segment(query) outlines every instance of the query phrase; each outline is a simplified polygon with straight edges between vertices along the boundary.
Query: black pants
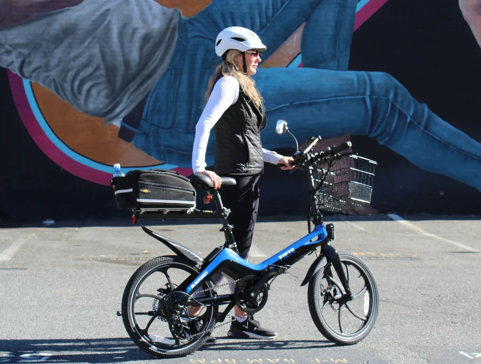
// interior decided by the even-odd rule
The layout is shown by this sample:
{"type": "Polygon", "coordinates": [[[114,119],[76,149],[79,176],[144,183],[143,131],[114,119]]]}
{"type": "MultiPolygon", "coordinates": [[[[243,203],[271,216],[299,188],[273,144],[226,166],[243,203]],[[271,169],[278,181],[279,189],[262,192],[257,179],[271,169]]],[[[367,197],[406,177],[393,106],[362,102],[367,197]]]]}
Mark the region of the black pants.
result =
{"type": "Polygon", "coordinates": [[[228,218],[229,223],[234,226],[233,232],[235,240],[237,244],[240,256],[245,259],[247,258],[252,242],[255,224],[257,219],[259,204],[259,198],[260,194],[259,185],[260,174],[255,175],[231,175],[237,182],[237,186],[222,186],[220,191],[223,203],[225,207],[232,211],[228,218]]]}

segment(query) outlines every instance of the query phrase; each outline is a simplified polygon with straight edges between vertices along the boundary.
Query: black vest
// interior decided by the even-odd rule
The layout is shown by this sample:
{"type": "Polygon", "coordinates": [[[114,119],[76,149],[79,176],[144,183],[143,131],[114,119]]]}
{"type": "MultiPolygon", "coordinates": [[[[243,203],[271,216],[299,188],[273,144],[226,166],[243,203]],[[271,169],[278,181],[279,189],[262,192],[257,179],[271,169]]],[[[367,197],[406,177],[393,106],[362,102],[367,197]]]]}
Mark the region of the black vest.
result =
{"type": "Polygon", "coordinates": [[[251,174],[255,174],[262,173],[264,166],[260,133],[265,127],[267,122],[264,107],[258,108],[252,101],[248,102],[244,93],[240,89],[238,101],[228,108],[213,128],[216,139],[216,148],[214,170],[217,174],[230,174],[234,173],[251,174]]]}

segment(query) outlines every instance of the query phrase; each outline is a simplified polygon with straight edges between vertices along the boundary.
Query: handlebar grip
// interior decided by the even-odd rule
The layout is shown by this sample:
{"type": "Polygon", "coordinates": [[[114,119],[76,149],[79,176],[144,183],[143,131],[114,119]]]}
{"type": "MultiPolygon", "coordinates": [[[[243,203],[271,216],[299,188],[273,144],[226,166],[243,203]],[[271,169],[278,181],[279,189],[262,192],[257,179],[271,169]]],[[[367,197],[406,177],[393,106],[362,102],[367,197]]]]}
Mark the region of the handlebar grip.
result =
{"type": "MultiPolygon", "coordinates": [[[[302,154],[301,152],[297,151],[292,157],[294,158],[291,160],[289,160],[289,164],[292,166],[296,166],[296,157],[301,156],[302,154]]],[[[278,168],[280,168],[285,165],[283,164],[279,163],[277,164],[278,168]]]]}
{"type": "MultiPolygon", "coordinates": [[[[280,170],[281,168],[281,167],[285,166],[284,164],[280,163],[278,163],[277,166],[280,170]]],[[[295,166],[295,164],[294,160],[290,160],[292,161],[289,161],[289,163],[291,166],[295,166]]]]}
{"type": "MultiPolygon", "coordinates": [[[[296,160],[289,160],[289,163],[290,165],[295,167],[296,166],[295,161],[296,160]]],[[[282,170],[284,170],[281,168],[285,166],[286,165],[279,163],[278,162],[277,167],[282,170]]],[[[291,170],[290,173],[294,172],[297,169],[295,168],[291,170]]]]}
{"type": "Polygon", "coordinates": [[[352,147],[352,144],[349,140],[348,142],[342,143],[342,144],[331,147],[330,151],[332,154],[336,154],[341,152],[352,147]]]}

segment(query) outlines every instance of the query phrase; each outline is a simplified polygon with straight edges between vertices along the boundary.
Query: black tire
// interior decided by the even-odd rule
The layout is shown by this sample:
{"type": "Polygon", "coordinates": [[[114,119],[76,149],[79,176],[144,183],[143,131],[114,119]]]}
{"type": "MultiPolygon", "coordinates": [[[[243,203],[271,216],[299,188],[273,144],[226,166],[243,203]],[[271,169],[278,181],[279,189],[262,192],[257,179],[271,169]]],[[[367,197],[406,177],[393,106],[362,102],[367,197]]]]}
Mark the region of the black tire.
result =
{"type": "MultiPolygon", "coordinates": [[[[169,323],[160,313],[159,302],[171,292],[190,275],[197,275],[199,272],[194,263],[179,257],[166,256],[153,259],[140,266],[130,279],[124,291],[122,302],[122,316],[124,325],[129,336],[140,349],[155,357],[169,358],[183,356],[193,353],[205,343],[214,325],[217,312],[217,306],[205,306],[196,318],[201,323],[197,327],[199,334],[189,334],[184,338],[175,342],[169,323]]],[[[205,290],[204,297],[212,297],[216,294],[210,281],[198,289],[205,290]]],[[[183,322],[186,327],[187,323],[183,322]]]]}
{"type": "Polygon", "coordinates": [[[333,266],[329,263],[315,274],[309,283],[308,292],[308,303],[311,316],[318,330],[329,340],[339,345],[350,345],[355,344],[365,338],[373,328],[377,319],[379,302],[378,290],[372,274],[366,264],[359,258],[349,253],[339,253],[340,260],[347,278],[353,299],[347,302],[339,302],[343,292],[342,286],[333,266]]]}

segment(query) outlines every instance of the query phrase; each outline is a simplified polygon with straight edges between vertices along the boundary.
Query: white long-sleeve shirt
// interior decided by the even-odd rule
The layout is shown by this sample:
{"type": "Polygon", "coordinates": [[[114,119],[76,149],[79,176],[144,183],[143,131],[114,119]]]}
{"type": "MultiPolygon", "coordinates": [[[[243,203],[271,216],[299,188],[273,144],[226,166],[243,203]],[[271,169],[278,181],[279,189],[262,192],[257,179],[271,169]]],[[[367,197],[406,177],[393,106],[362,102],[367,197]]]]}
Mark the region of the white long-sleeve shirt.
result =
{"type": "MultiPolygon", "coordinates": [[[[204,171],[206,166],[205,157],[209,138],[211,130],[228,108],[237,102],[239,95],[239,82],[234,76],[226,76],[219,79],[216,83],[201,116],[196,126],[196,130],[192,156],[192,168],[194,173],[204,171]]],[[[262,148],[263,160],[268,163],[277,164],[282,156],[275,152],[262,148]]]]}

